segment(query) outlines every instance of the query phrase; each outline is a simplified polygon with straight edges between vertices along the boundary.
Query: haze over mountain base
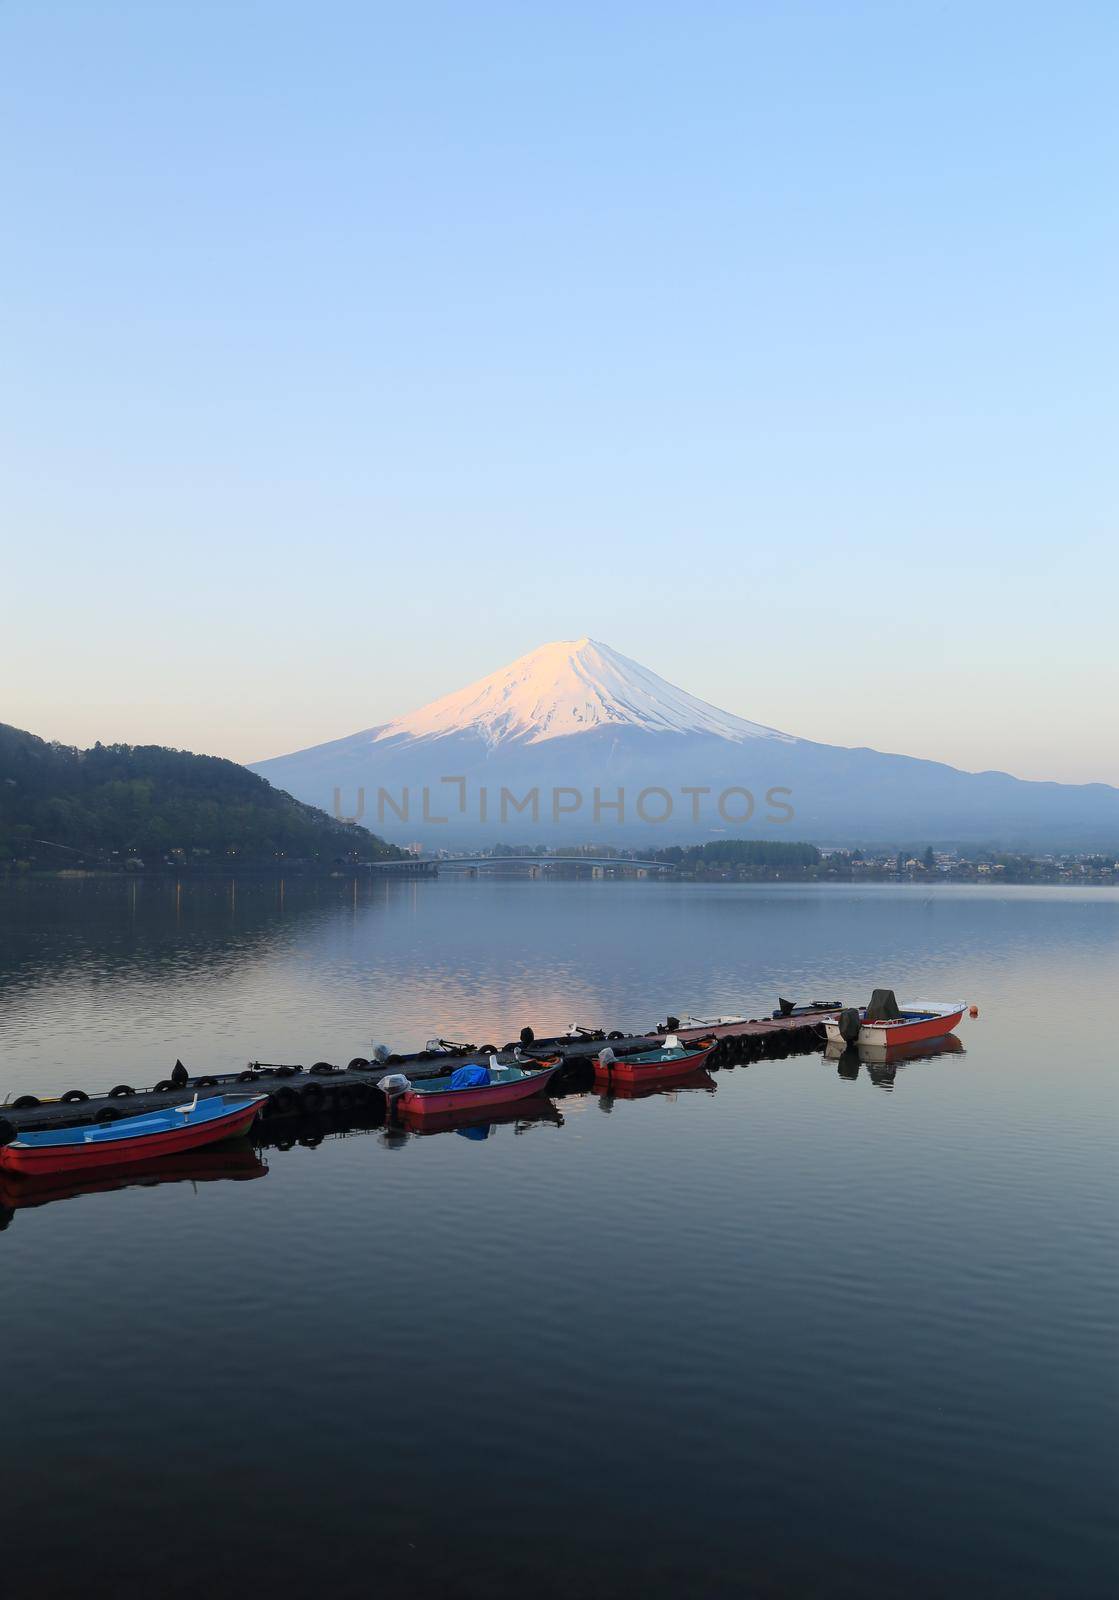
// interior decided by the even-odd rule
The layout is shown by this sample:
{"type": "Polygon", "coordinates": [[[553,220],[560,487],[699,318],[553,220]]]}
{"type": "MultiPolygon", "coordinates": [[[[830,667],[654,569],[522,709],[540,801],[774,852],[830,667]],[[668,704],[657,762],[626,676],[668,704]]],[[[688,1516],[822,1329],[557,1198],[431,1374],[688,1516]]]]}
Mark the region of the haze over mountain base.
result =
{"type": "Polygon", "coordinates": [[[364,791],[363,824],[397,843],[420,842],[427,850],[508,842],[662,845],[730,834],[854,844],[912,841],[988,842],[1020,847],[1114,847],[1119,841],[1119,790],[1103,784],[1069,785],[1024,781],[999,772],[965,773],[939,762],[802,740],[711,707],[601,644],[586,640],[544,646],[496,673],[396,721],[252,766],[253,770],[300,799],[331,810],[356,818],[364,791]]]}

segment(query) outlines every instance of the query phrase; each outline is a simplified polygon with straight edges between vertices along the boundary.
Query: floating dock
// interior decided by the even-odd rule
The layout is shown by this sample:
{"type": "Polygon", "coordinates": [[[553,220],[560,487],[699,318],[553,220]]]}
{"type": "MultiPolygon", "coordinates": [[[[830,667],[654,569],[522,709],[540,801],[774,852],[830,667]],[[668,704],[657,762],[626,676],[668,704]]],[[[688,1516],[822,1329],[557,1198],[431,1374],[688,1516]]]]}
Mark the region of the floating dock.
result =
{"type": "MultiPolygon", "coordinates": [[[[262,1116],[268,1123],[330,1111],[380,1120],[387,1100],[376,1084],[388,1072],[405,1072],[413,1081],[442,1075],[452,1065],[488,1059],[490,1047],[440,1041],[440,1048],[377,1060],[355,1057],[345,1066],[320,1061],[307,1068],[300,1064],[249,1063],[241,1072],[191,1075],[177,1064],[175,1075],[145,1089],[122,1083],[99,1095],[73,1088],[54,1100],[23,1094],[0,1106],[0,1119],[18,1133],[111,1121],[183,1103],[185,1099],[225,1093],[234,1088],[267,1096],[262,1116]]],[[[562,1065],[552,1084],[557,1090],[583,1088],[591,1083],[593,1058],[607,1042],[617,1055],[657,1048],[671,1032],[683,1042],[714,1036],[718,1042],[706,1065],[711,1069],[817,1051],[825,1044],[823,1021],[840,1007],[820,1006],[789,1015],[746,1019],[674,1019],[649,1034],[628,1034],[619,1030],[583,1029],[574,1034],[538,1039],[529,1031],[494,1052],[502,1062],[512,1061],[517,1050],[522,1061],[561,1057],[562,1065]]]]}

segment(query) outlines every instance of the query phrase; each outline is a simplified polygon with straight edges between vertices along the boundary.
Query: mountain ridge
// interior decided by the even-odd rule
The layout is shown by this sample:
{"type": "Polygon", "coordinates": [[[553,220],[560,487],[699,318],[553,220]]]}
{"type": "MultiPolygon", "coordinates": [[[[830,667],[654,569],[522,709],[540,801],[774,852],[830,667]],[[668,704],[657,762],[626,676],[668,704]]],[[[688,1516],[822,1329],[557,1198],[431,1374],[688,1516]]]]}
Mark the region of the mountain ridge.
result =
{"type": "Polygon", "coordinates": [[[364,828],[352,826],[276,788],[246,768],[228,760],[160,746],[98,745],[84,750],[50,741],[0,722],[0,861],[38,858],[62,867],[79,855],[97,861],[116,855],[161,861],[169,850],[177,858],[234,856],[242,863],[273,862],[276,858],[332,861],[337,858],[381,859],[399,853],[364,828]]]}
{"type": "Polygon", "coordinates": [[[253,764],[250,769],[316,805],[349,811],[364,790],[365,804],[378,807],[372,824],[390,838],[456,846],[523,829],[537,839],[603,838],[619,844],[655,826],[660,840],[690,840],[740,827],[776,828],[796,817],[797,832],[830,842],[863,844],[916,837],[1028,845],[1051,841],[1108,846],[1119,841],[1119,790],[1103,784],[1071,785],[1024,780],[996,771],[971,773],[922,758],[802,739],[711,706],[598,641],[585,638],[544,645],[491,674],[404,715],[345,737],[253,764]],[[664,818],[653,823],[639,796],[657,791],[669,795],[664,818]],[[537,797],[526,819],[513,799],[527,789],[537,797]],[[556,790],[580,799],[557,805],[556,790]]]}

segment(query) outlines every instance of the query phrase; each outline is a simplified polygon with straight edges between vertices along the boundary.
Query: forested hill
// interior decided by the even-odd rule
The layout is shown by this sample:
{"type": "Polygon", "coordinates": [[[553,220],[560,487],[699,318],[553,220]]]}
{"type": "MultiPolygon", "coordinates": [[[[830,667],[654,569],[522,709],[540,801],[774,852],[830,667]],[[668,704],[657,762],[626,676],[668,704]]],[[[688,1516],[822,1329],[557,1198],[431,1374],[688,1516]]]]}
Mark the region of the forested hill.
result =
{"type": "Polygon", "coordinates": [[[0,723],[0,862],[25,859],[40,867],[106,862],[160,867],[166,864],[205,864],[234,859],[247,864],[268,864],[282,859],[328,865],[333,862],[396,857],[401,853],[362,827],[339,822],[322,811],[298,801],[232,761],[156,746],[100,745],[83,750],[50,742],[0,723]]]}

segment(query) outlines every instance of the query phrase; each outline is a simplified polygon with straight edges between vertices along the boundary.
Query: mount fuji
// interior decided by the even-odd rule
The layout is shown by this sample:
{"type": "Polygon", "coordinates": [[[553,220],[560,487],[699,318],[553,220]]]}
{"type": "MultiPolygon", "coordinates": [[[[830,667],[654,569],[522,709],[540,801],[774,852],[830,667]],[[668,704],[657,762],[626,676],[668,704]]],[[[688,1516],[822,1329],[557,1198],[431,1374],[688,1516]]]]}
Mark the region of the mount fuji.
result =
{"type": "Polygon", "coordinates": [[[703,702],[602,643],[584,638],[544,645],[487,677],[397,719],[321,745],[256,763],[250,769],[299,799],[353,817],[398,843],[419,840],[426,848],[474,846],[499,840],[540,843],[581,842],[658,845],[728,835],[854,843],[986,842],[1011,846],[1057,845],[1112,848],[1119,840],[1119,789],[1102,784],[1072,785],[1026,781],[998,772],[967,773],[938,762],[799,739],[703,702]]]}

